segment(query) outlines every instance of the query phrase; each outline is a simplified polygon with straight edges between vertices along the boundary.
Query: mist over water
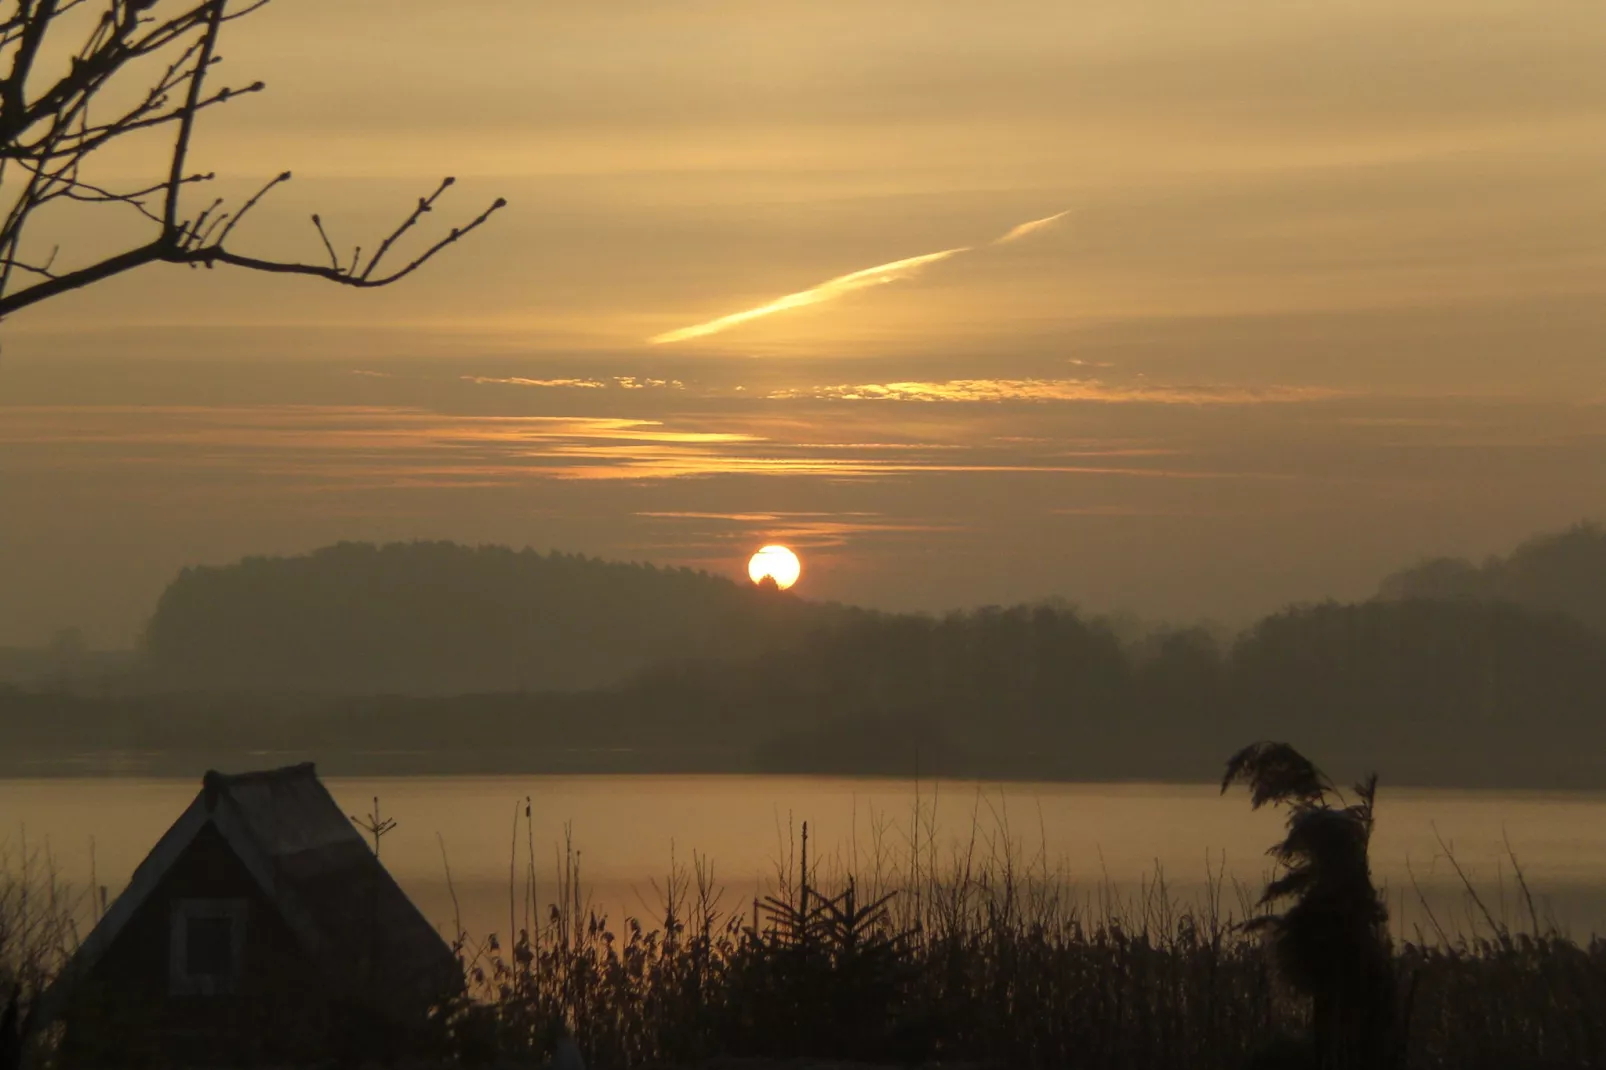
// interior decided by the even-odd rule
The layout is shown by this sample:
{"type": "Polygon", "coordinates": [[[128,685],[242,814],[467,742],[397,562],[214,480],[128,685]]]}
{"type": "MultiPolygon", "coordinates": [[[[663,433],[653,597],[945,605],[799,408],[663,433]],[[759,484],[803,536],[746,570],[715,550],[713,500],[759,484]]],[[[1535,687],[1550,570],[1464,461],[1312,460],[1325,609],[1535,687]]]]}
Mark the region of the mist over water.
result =
{"type": "MultiPolygon", "coordinates": [[[[542,919],[553,898],[567,833],[578,851],[584,893],[617,933],[631,915],[650,927],[661,922],[661,891],[673,861],[690,868],[695,855],[710,860],[724,910],[750,912],[753,896],[767,894],[809,822],[811,860],[824,884],[851,869],[862,883],[872,879],[879,855],[883,882],[895,887],[909,870],[911,823],[919,806],[922,865],[947,870],[969,849],[979,862],[1009,849],[1020,868],[1046,868],[1093,915],[1111,906],[1136,917],[1159,908],[1158,881],[1174,905],[1203,903],[1212,872],[1222,881],[1221,909],[1242,916],[1241,895],[1255,896],[1272,865],[1263,852],[1279,833],[1279,814],[1251,811],[1241,791],[1222,796],[1210,785],[1008,783],[771,776],[587,776],[329,778],[327,785],[346,813],[365,816],[378,795],[383,815],[399,822],[381,844],[382,861],[429,920],[450,936],[456,913],[471,937],[510,931],[510,866],[514,928],[525,925],[527,853],[533,844],[536,884],[531,914],[542,919]],[[531,801],[531,829],[521,821],[526,797],[531,801]]],[[[1606,793],[1390,789],[1383,785],[1371,854],[1374,880],[1384,889],[1398,936],[1433,938],[1433,920],[1454,936],[1487,927],[1444,853],[1448,846],[1495,918],[1520,930],[1529,926],[1528,908],[1513,877],[1510,852],[1521,864],[1541,919],[1580,939],[1606,930],[1606,793]]],[[[139,862],[199,790],[193,780],[140,779],[0,780],[6,850],[45,848],[61,876],[79,889],[96,880],[114,899],[139,862]]]]}

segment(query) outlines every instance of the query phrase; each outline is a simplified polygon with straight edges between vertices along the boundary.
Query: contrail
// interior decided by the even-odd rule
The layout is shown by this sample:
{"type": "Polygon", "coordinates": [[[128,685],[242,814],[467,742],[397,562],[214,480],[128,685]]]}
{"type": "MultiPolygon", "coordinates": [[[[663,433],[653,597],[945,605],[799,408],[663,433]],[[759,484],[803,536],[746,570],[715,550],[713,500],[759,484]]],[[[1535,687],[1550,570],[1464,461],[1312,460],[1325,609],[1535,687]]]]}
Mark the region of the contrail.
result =
{"type": "Polygon", "coordinates": [[[910,277],[926,265],[968,251],[968,247],[960,247],[903,259],[830,279],[807,290],[787,295],[758,307],[724,316],[707,322],[663,333],[648,339],[651,344],[672,343],[715,334],[747,322],[779,312],[825,302],[854,291],[897,281],[910,277]]]}
{"type": "Polygon", "coordinates": [[[1067,210],[1044,218],[1028,221],[1014,227],[990,244],[996,245],[1008,243],[1027,236],[1052,225],[1068,214],[1067,210]]]}
{"type": "MultiPolygon", "coordinates": [[[[809,289],[781,297],[764,305],[691,326],[662,333],[647,340],[652,344],[667,344],[708,336],[775,313],[822,303],[854,291],[901,280],[910,277],[927,265],[972,250],[969,246],[953,248],[900,260],[829,279],[809,289]]],[[[1013,242],[1054,224],[1069,213],[1063,210],[1057,214],[1019,224],[989,244],[995,245],[1013,242]]]]}

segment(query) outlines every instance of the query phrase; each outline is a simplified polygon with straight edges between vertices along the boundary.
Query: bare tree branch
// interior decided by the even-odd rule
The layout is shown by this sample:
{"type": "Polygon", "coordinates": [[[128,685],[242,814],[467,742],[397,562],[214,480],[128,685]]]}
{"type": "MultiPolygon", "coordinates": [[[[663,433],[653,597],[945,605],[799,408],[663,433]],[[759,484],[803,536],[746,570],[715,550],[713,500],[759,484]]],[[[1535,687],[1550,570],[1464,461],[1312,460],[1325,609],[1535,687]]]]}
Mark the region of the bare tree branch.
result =
{"type": "Polygon", "coordinates": [[[220,263],[267,272],[310,275],[358,288],[377,288],[396,282],[415,271],[448,246],[455,243],[485,223],[497,211],[506,206],[506,200],[500,198],[465,226],[452,228],[449,233],[403,266],[373,279],[367,273],[357,274],[352,267],[341,267],[338,262],[329,268],[290,262],[277,262],[236,254],[216,245],[183,251],[176,256],[162,258],[174,262],[203,264],[208,267],[220,263]]]}
{"type": "MultiPolygon", "coordinates": [[[[226,241],[234,227],[251,211],[262,198],[276,186],[290,180],[292,176],[291,171],[284,171],[264,185],[260,190],[245,202],[239,211],[235,213],[223,230],[218,239],[219,243],[226,241]]],[[[265,4],[267,0],[260,0],[265,4]]]]}
{"type": "Polygon", "coordinates": [[[187,159],[189,144],[201,98],[205,75],[212,62],[226,0],[209,0],[206,27],[193,73],[190,77],[186,104],[181,114],[176,142],[172,157],[164,215],[164,229],[168,238],[173,240],[179,225],[178,216],[179,196],[183,181],[183,170],[187,159]]]}
{"type": "Polygon", "coordinates": [[[191,217],[184,210],[184,188],[213,179],[212,172],[187,173],[199,114],[265,88],[259,80],[239,88],[206,86],[224,26],[263,8],[271,0],[0,0],[0,145],[0,317],[153,262],[212,267],[220,264],[269,273],[307,275],[359,288],[374,288],[398,281],[483,224],[507,203],[501,199],[394,269],[387,262],[399,241],[430,212],[455,180],[447,178],[376,245],[365,263],[361,243],[342,264],[320,215],[312,217],[330,263],[324,265],[276,260],[239,252],[227,245],[241,222],[273,189],[291,179],[289,170],[273,177],[232,212],[219,196],[191,217]],[[57,269],[57,249],[46,259],[26,254],[23,243],[36,209],[54,201],[68,202],[85,212],[114,207],[132,212],[157,228],[151,239],[116,254],[57,269]],[[171,125],[175,127],[162,178],[123,187],[83,178],[86,162],[111,143],[171,125]],[[87,30],[83,12],[68,21],[61,16],[86,6],[101,9],[87,30]],[[32,276],[27,286],[12,288],[17,274],[32,276]]]}
{"type": "Polygon", "coordinates": [[[340,269],[340,263],[338,257],[318,214],[314,213],[310,218],[322,241],[334,271],[338,273],[340,269]]]}
{"type": "Polygon", "coordinates": [[[356,288],[377,288],[391,284],[411,274],[448,246],[455,243],[485,223],[497,211],[506,206],[506,199],[499,198],[465,226],[455,228],[405,265],[378,278],[368,278],[354,274],[336,264],[328,267],[295,262],[276,261],[234,253],[218,243],[195,248],[175,248],[162,238],[74,272],[55,277],[0,299],[0,317],[25,307],[147,264],[161,262],[198,265],[210,268],[219,263],[269,273],[313,276],[356,288]]]}
{"type": "Polygon", "coordinates": [[[441,184],[429,197],[420,199],[416,208],[393,233],[384,239],[363,274],[363,279],[369,277],[376,266],[383,258],[392,245],[425,214],[433,210],[434,203],[447,189],[455,183],[455,178],[448,176],[442,180],[441,184]]]}

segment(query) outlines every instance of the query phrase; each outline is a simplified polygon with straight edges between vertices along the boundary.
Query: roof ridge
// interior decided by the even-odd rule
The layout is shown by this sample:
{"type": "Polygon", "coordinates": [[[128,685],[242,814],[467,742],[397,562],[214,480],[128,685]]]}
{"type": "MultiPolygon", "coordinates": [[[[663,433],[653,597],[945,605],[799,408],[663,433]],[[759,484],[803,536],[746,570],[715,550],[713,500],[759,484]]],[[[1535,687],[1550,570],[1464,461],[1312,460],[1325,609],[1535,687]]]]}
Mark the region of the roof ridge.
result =
{"type": "Polygon", "coordinates": [[[318,776],[318,766],[312,762],[297,762],[296,765],[282,765],[274,770],[248,770],[244,773],[220,773],[216,770],[207,770],[206,775],[201,778],[202,782],[213,781],[219,784],[249,784],[253,781],[276,781],[294,776],[318,776]]]}
{"type": "Polygon", "coordinates": [[[203,777],[203,786],[227,787],[233,785],[294,778],[309,777],[316,779],[316,769],[314,761],[308,761],[266,770],[257,770],[228,774],[215,770],[208,770],[203,777]]]}

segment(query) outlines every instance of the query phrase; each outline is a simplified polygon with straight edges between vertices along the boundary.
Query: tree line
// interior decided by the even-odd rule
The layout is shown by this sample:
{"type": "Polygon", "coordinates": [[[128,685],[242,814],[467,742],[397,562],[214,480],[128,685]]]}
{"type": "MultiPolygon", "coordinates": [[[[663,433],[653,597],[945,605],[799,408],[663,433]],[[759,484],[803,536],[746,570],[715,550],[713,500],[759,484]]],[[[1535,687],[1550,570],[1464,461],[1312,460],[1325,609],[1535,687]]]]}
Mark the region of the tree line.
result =
{"type": "Polygon", "coordinates": [[[805,629],[849,613],[692,570],[610,562],[586,556],[438,542],[374,544],[345,542],[300,556],[247,558],[230,566],[187,568],[164,590],[143,637],[141,659],[153,687],[413,694],[582,689],[614,684],[651,664],[688,659],[739,659],[792,641],[805,629]]]}
{"type": "Polygon", "coordinates": [[[682,659],[641,670],[621,685],[586,690],[434,695],[318,695],[309,693],[208,691],[139,693],[98,699],[45,692],[0,692],[0,722],[16,761],[74,754],[91,738],[99,750],[142,754],[174,773],[261,760],[248,752],[315,758],[327,772],[750,771],[1077,779],[1207,779],[1232,741],[1278,735],[1325,754],[1336,771],[1387,768],[1394,783],[1526,786],[1600,786],[1606,775],[1606,637],[1573,618],[1499,602],[1414,599],[1290,607],[1228,641],[1200,629],[1161,630],[1135,641],[1067,606],[1047,605],[981,610],[935,618],[868,614],[846,617],[743,660],[682,659]]]}
{"type": "Polygon", "coordinates": [[[1537,609],[1564,613],[1606,633],[1606,532],[1596,523],[1581,522],[1559,532],[1542,534],[1526,541],[1507,556],[1491,556],[1479,565],[1463,558],[1435,557],[1387,577],[1381,584],[1379,596],[1390,599],[1426,598],[1471,601],[1507,601],[1537,609]]]}

